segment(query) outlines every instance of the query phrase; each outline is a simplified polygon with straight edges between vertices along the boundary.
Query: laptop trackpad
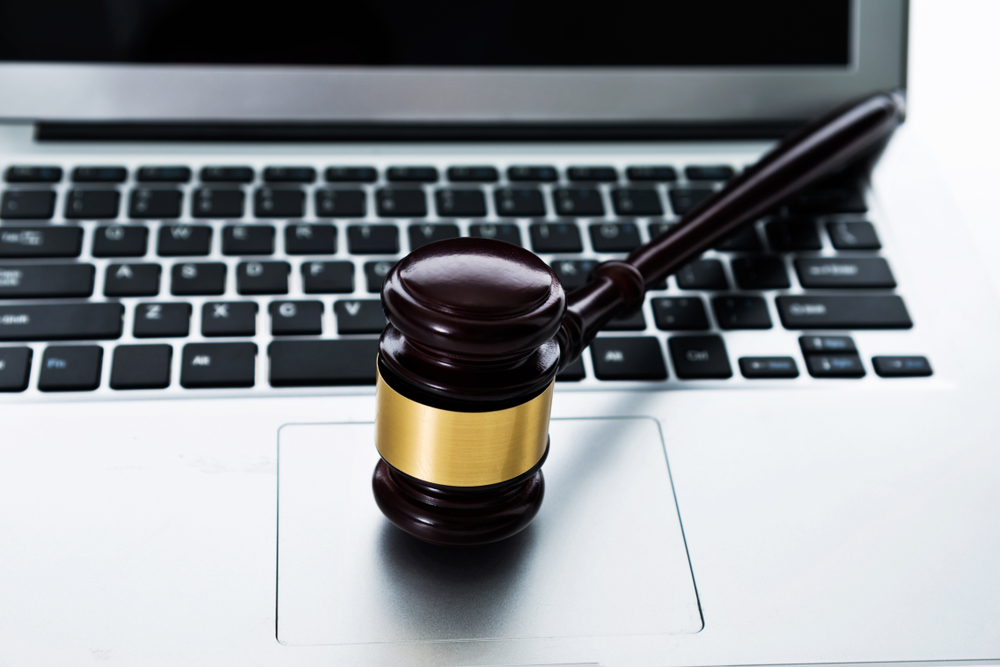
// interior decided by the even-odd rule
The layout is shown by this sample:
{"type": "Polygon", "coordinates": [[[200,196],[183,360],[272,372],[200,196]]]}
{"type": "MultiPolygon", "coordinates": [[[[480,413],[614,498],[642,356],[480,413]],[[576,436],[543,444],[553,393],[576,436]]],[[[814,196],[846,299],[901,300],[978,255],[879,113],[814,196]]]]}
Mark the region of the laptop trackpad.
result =
{"type": "Polygon", "coordinates": [[[484,547],[453,549],[426,545],[400,532],[381,515],[372,498],[371,476],[376,460],[372,424],[285,425],[279,432],[278,640],[287,645],[305,645],[518,638],[635,635],[699,632],[702,623],[658,425],[653,419],[571,419],[552,421],[550,454],[543,470],[546,481],[545,501],[533,524],[512,539],[484,547]]]}

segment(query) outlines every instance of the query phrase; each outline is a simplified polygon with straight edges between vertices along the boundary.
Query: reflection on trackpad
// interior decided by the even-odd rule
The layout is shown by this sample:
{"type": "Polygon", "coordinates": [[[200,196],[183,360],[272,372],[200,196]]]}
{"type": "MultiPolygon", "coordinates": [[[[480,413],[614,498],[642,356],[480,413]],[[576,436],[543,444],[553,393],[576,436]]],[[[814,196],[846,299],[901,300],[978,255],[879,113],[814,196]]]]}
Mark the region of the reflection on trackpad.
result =
{"type": "Polygon", "coordinates": [[[385,520],[373,501],[370,479],[376,460],[372,424],[330,424],[286,425],[279,434],[278,640],[287,645],[306,645],[519,638],[638,635],[699,632],[702,623],[657,421],[650,419],[572,419],[552,421],[550,454],[543,470],[546,482],[545,501],[531,526],[509,540],[488,546],[460,549],[429,546],[399,531],[385,520]]]}

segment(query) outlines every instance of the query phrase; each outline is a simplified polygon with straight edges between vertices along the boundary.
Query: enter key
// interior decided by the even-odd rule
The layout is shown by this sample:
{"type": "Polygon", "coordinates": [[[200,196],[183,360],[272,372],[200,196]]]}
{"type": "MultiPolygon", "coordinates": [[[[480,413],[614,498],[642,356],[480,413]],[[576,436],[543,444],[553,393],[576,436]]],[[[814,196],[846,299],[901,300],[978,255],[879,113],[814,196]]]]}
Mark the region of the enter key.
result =
{"type": "Polygon", "coordinates": [[[894,288],[896,283],[886,260],[880,257],[854,258],[826,257],[822,258],[799,258],[794,261],[800,284],[806,288],[894,288]]]}

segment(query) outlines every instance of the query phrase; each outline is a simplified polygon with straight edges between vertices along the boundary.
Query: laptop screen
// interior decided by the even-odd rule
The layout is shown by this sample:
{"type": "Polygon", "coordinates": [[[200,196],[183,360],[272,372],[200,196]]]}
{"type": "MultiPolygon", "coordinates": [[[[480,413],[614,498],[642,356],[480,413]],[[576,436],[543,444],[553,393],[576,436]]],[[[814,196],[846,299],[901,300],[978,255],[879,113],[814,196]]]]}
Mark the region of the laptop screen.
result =
{"type": "Polygon", "coordinates": [[[363,66],[578,67],[849,66],[851,58],[851,0],[736,0],[704,0],[680,2],[535,2],[527,0],[501,0],[493,2],[415,2],[403,0],[360,0],[322,3],[294,2],[247,4],[213,0],[60,0],[45,2],[0,1],[0,60],[19,62],[51,62],[363,66]]]}

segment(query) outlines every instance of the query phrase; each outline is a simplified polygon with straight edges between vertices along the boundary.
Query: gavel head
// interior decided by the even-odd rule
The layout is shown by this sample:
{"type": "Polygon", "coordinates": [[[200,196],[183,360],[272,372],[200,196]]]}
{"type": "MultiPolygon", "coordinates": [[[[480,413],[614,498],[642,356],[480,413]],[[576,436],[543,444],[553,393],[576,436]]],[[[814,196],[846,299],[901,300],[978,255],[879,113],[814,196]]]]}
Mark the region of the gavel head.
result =
{"type": "Polygon", "coordinates": [[[554,379],[559,366],[559,347],[555,339],[566,309],[565,292],[552,270],[532,253],[514,245],[489,239],[461,238],[432,243],[409,254],[388,273],[382,291],[382,305],[389,322],[379,341],[375,443],[382,459],[376,467],[372,485],[379,508],[396,526],[424,541],[447,545],[475,545],[501,540],[523,529],[538,512],[545,488],[540,468],[548,452],[548,426],[554,379]]]}

